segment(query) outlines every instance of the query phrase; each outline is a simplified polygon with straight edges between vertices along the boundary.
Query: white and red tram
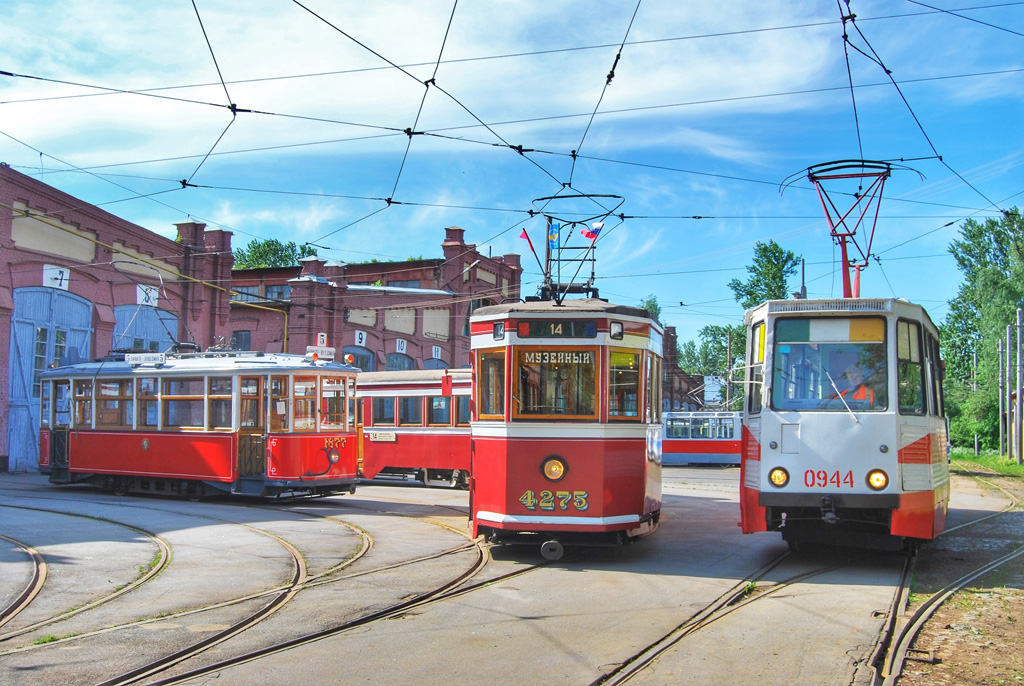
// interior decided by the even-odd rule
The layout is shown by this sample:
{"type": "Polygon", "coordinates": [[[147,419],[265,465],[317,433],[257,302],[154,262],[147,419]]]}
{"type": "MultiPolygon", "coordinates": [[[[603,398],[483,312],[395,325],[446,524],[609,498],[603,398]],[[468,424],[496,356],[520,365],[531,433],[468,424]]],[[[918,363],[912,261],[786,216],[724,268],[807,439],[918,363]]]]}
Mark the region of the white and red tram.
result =
{"type": "Polygon", "coordinates": [[[470,369],[363,372],[358,375],[357,388],[363,420],[363,450],[361,472],[364,478],[372,479],[378,477],[414,478],[426,485],[468,488],[470,464],[470,408],[472,377],[470,369]]]}
{"type": "Polygon", "coordinates": [[[358,482],[357,465],[358,436],[355,415],[356,367],[309,357],[249,352],[211,352],[186,354],[155,353],[115,355],[92,362],[48,370],[40,375],[42,407],[40,469],[56,484],[87,483],[119,493],[160,493],[197,499],[215,492],[259,496],[323,495],[354,491],[358,482]]]}
{"type": "Polygon", "coordinates": [[[600,544],[621,543],[652,532],[658,527],[661,505],[661,400],[662,328],[645,309],[611,304],[595,298],[562,301],[532,301],[479,308],[471,318],[475,405],[473,414],[470,507],[473,533],[503,543],[538,542],[546,559],[559,559],[564,543],[600,544]]]}
{"type": "Polygon", "coordinates": [[[778,530],[793,549],[806,542],[896,549],[936,537],[944,530],[950,490],[938,331],[922,307],[899,299],[771,300],[746,312],[748,369],[740,490],[743,533],[778,530]]]}

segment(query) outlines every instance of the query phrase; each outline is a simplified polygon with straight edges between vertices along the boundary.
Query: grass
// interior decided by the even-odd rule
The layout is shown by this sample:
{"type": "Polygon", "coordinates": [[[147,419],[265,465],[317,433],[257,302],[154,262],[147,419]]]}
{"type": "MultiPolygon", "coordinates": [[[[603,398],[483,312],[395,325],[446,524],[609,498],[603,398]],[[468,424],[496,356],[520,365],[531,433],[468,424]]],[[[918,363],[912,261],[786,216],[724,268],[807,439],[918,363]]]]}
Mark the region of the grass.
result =
{"type": "Polygon", "coordinates": [[[951,452],[951,458],[954,463],[961,463],[961,466],[968,466],[964,463],[975,463],[1001,474],[1024,479],[1024,465],[1018,465],[1015,460],[1011,460],[1005,456],[1001,456],[993,451],[983,451],[979,456],[975,456],[973,449],[954,447],[951,452]]]}

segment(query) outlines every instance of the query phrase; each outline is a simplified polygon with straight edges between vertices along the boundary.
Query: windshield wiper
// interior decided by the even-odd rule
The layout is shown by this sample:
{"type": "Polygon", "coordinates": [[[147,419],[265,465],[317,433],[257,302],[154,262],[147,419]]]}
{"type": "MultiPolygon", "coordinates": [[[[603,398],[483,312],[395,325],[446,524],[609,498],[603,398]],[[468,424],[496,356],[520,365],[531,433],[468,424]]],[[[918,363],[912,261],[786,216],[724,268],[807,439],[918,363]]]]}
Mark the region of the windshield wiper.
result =
{"type": "Polygon", "coordinates": [[[834,381],[827,370],[823,373],[825,373],[837,396],[842,402],[846,409],[854,419],[856,423],[860,423],[857,415],[855,414],[846,401],[844,396],[839,391],[834,381]]]}

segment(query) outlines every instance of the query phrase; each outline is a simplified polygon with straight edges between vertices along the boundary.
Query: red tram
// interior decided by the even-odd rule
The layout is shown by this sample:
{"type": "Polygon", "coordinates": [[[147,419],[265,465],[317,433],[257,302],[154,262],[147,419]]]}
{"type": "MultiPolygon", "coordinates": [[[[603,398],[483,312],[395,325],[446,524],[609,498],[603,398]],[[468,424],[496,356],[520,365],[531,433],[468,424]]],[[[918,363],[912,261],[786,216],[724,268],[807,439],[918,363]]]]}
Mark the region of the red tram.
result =
{"type": "Polygon", "coordinates": [[[645,309],[611,304],[596,298],[504,304],[477,309],[471,318],[475,403],[472,427],[473,448],[470,487],[472,531],[500,543],[541,542],[541,551],[546,559],[559,559],[565,544],[617,544],[651,533],[658,527],[661,505],[661,376],[662,328],[645,309]]]}
{"type": "Polygon", "coordinates": [[[470,369],[426,370],[363,372],[358,375],[357,392],[360,400],[363,420],[363,445],[362,476],[369,479],[384,476],[417,479],[426,485],[467,488],[470,471],[470,404],[472,379],[470,369]]]}
{"type": "Polygon", "coordinates": [[[936,537],[944,530],[950,492],[950,477],[944,416],[938,331],[922,307],[899,299],[850,298],[846,299],[769,301],[746,312],[748,365],[752,375],[746,388],[740,492],[742,532],[779,531],[792,549],[806,542],[896,549],[936,537]]]}
{"type": "Polygon", "coordinates": [[[188,354],[149,353],[120,355],[46,371],[39,376],[42,407],[40,469],[56,484],[87,483],[118,493],[160,493],[196,499],[215,493],[267,496],[320,495],[354,491],[358,482],[357,465],[358,433],[354,416],[356,367],[309,357],[249,352],[209,352],[188,354]]]}

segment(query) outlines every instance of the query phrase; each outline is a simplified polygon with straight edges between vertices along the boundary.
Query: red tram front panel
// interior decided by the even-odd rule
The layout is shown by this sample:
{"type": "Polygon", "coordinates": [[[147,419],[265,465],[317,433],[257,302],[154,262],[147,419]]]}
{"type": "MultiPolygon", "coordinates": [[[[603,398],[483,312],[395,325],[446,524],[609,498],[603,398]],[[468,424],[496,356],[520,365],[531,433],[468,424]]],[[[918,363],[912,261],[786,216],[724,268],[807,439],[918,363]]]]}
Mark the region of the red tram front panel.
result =
{"type": "Polygon", "coordinates": [[[271,434],[268,438],[266,479],[294,482],[315,482],[357,478],[358,441],[356,435],[314,434],[271,434]]]}
{"type": "Polygon", "coordinates": [[[547,531],[631,531],[646,528],[640,523],[661,509],[661,466],[656,462],[647,460],[646,439],[581,439],[563,438],[553,445],[550,438],[479,438],[475,439],[474,468],[487,477],[474,480],[474,536],[481,525],[499,529],[547,531]],[[554,482],[544,477],[544,461],[554,456],[563,459],[567,467],[562,478],[554,482]]]}

